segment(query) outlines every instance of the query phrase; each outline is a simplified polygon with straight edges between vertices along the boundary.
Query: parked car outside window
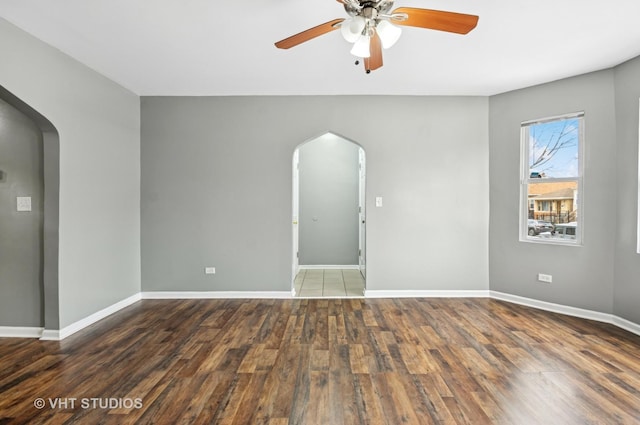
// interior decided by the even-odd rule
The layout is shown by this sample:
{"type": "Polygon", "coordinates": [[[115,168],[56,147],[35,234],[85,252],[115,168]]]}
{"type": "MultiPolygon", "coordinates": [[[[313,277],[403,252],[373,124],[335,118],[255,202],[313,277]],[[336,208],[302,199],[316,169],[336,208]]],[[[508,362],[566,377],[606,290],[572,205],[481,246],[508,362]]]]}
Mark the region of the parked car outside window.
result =
{"type": "Polygon", "coordinates": [[[576,234],[577,222],[571,222],[569,223],[560,223],[555,226],[555,232],[554,237],[561,239],[576,239],[576,234]]]}
{"type": "Polygon", "coordinates": [[[528,236],[536,236],[542,233],[548,232],[553,234],[554,230],[554,226],[550,223],[538,220],[528,219],[528,236]]]}

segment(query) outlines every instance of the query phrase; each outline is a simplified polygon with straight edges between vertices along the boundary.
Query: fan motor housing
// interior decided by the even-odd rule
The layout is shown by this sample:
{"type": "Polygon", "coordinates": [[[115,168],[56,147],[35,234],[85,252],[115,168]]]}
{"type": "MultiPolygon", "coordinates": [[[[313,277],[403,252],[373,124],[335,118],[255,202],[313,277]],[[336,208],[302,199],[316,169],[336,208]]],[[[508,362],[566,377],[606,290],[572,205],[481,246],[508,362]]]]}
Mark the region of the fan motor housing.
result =
{"type": "Polygon", "coordinates": [[[379,14],[388,12],[393,7],[394,1],[392,0],[388,1],[382,0],[383,1],[358,0],[359,7],[354,6],[351,2],[344,2],[344,7],[347,13],[351,16],[362,16],[368,19],[377,19],[379,14]]]}

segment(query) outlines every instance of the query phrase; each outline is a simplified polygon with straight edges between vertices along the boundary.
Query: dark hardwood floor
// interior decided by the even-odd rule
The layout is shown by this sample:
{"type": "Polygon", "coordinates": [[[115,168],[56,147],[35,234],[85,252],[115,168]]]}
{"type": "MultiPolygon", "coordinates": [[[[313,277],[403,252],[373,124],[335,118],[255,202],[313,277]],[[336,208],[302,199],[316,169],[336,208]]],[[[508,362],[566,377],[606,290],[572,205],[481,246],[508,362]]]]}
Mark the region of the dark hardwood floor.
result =
{"type": "Polygon", "coordinates": [[[163,424],[474,424],[640,424],[640,338],[613,326],[551,313],[489,299],[301,299],[292,300],[144,300],[60,342],[0,338],[0,423],[163,424]]]}

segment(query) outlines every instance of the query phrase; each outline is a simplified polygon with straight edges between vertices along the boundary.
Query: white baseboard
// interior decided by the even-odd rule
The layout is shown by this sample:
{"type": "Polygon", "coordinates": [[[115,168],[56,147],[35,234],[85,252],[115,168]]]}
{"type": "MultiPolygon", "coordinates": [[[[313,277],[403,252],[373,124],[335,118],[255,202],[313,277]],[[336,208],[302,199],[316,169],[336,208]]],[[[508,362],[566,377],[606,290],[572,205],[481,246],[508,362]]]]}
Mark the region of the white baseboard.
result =
{"type": "Polygon", "coordinates": [[[595,311],[557,304],[495,291],[490,291],[492,298],[543,310],[567,315],[611,324],[640,336],[640,325],[614,315],[595,311]]]}
{"type": "Polygon", "coordinates": [[[143,299],[290,299],[293,295],[293,291],[151,291],[141,293],[143,299]]]}
{"type": "MultiPolygon", "coordinates": [[[[135,294],[72,324],[60,330],[52,330],[35,327],[6,327],[0,326],[0,337],[38,338],[42,340],[61,340],[122,309],[142,299],[292,299],[295,295],[295,288],[290,291],[166,291],[143,292],[135,294]]],[[[640,336],[640,324],[635,323],[611,314],[562,305],[490,290],[365,290],[365,298],[458,298],[462,297],[473,298],[491,298],[544,310],[611,324],[640,336]]]]}
{"type": "Polygon", "coordinates": [[[365,290],[365,298],[458,298],[462,297],[475,298],[486,298],[490,296],[488,290],[365,290]]]}
{"type": "Polygon", "coordinates": [[[552,312],[564,314],[571,316],[577,317],[609,323],[612,323],[612,315],[585,309],[577,308],[529,298],[504,293],[496,291],[491,291],[491,298],[492,298],[539,309],[552,312]]]}
{"type": "Polygon", "coordinates": [[[42,340],[58,341],[62,339],[61,336],[61,331],[57,330],[50,330],[44,329],[43,333],[39,339],[42,340]]]}
{"type": "Polygon", "coordinates": [[[4,326],[0,326],[0,338],[39,338],[42,336],[44,328],[40,327],[20,327],[4,326]]]}
{"type": "Polygon", "coordinates": [[[299,269],[316,270],[320,269],[335,270],[345,269],[346,270],[359,270],[359,265],[299,265],[299,269]]]}
{"type": "Polygon", "coordinates": [[[616,325],[616,326],[635,334],[640,336],[640,325],[625,319],[621,318],[617,316],[613,316],[612,324],[616,325]]]}
{"type": "Polygon", "coordinates": [[[141,293],[137,293],[110,306],[103,309],[65,327],[58,331],[54,330],[45,330],[41,338],[43,340],[61,340],[75,333],[112,314],[140,300],[141,298],[141,293]]]}

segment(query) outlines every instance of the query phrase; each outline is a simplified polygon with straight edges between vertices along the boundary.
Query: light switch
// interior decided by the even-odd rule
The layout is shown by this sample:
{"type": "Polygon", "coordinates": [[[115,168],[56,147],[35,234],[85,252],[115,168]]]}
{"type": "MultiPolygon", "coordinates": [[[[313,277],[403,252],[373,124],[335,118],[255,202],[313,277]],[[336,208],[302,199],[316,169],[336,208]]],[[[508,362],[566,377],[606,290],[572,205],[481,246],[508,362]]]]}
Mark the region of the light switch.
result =
{"type": "Polygon", "coordinates": [[[31,211],[32,209],[31,201],[31,197],[17,197],[17,211],[31,211]]]}
{"type": "Polygon", "coordinates": [[[381,207],[383,206],[383,202],[382,197],[376,197],[375,200],[375,206],[377,207],[381,207]]]}

